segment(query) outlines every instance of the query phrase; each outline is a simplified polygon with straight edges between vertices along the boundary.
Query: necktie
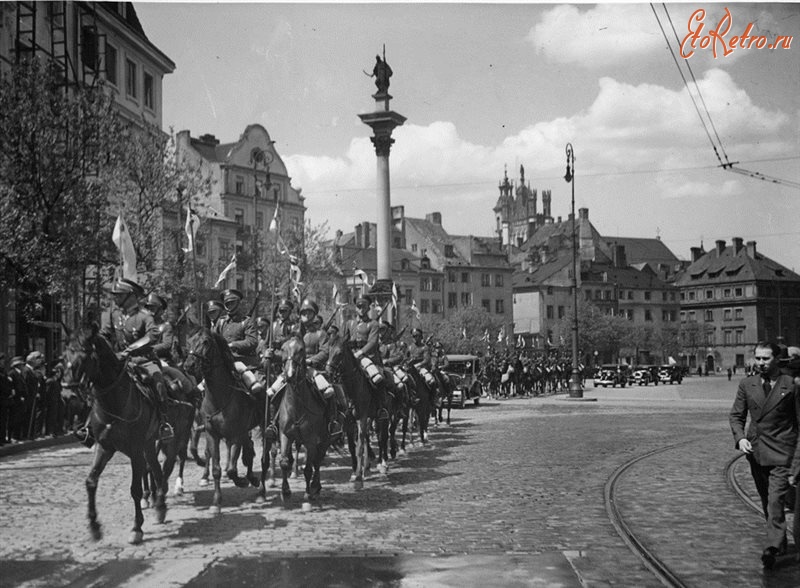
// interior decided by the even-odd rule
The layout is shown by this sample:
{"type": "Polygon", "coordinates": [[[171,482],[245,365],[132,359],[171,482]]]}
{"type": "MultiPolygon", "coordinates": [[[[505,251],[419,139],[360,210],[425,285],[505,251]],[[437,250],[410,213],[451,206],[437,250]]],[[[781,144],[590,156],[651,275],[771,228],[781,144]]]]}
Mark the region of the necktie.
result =
{"type": "Polygon", "coordinates": [[[768,396],[771,391],[772,388],[770,380],[765,378],[764,380],[763,378],[763,388],[765,396],[768,396]]]}

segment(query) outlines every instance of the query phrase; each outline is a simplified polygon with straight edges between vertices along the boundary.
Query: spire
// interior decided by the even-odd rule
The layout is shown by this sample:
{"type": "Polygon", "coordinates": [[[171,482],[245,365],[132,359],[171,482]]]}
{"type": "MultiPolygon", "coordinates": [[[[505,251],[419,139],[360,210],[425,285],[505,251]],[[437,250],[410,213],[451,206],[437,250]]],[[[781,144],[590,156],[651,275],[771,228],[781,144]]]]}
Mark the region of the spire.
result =
{"type": "Polygon", "coordinates": [[[520,168],[520,184],[524,186],[525,184],[524,167],[521,163],[520,168]]]}

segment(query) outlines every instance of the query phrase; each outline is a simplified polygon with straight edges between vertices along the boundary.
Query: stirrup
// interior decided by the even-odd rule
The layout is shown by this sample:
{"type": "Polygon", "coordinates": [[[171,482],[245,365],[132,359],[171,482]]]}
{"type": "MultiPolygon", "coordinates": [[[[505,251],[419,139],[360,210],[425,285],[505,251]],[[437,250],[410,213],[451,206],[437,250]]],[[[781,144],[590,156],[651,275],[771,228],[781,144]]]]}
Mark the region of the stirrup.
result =
{"type": "Polygon", "coordinates": [[[377,416],[377,420],[389,420],[389,414],[387,409],[383,408],[382,408],[378,410],[377,416]]]}
{"type": "Polygon", "coordinates": [[[330,437],[332,441],[337,440],[342,437],[343,430],[341,424],[335,419],[328,423],[328,432],[330,437]]]}
{"type": "Polygon", "coordinates": [[[267,441],[273,442],[277,441],[278,433],[277,429],[274,424],[269,424],[264,431],[263,436],[267,441]]]}
{"type": "Polygon", "coordinates": [[[160,424],[159,431],[159,440],[163,442],[167,442],[174,439],[174,431],[172,427],[169,423],[165,422],[160,424]]]}
{"type": "Polygon", "coordinates": [[[90,448],[94,445],[95,441],[90,428],[85,426],[78,429],[74,430],[73,434],[78,440],[82,444],[88,448],[90,448]]]}

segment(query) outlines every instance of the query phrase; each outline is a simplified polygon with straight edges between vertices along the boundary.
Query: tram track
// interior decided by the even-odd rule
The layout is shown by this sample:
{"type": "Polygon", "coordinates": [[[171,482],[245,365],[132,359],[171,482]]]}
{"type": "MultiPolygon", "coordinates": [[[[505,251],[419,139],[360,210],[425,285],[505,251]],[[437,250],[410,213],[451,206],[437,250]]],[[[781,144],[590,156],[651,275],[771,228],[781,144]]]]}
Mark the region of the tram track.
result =
{"type": "Polygon", "coordinates": [[[659,448],[638,456],[624,463],[615,470],[606,482],[604,489],[604,503],[610,521],[620,536],[632,552],[639,556],[645,565],[658,579],[663,585],[673,588],[686,588],[687,586],[677,575],[674,571],[637,537],[625,520],[616,502],[616,493],[617,485],[622,477],[631,467],[644,460],[673,449],[698,441],[698,437],[681,442],[672,444],[659,448]]]}
{"type": "Polygon", "coordinates": [[[744,452],[739,454],[731,458],[726,465],[724,473],[727,485],[744,503],[760,517],[763,517],[762,506],[749,495],[742,487],[736,478],[735,472],[735,468],[739,460],[745,456],[744,452]]]}

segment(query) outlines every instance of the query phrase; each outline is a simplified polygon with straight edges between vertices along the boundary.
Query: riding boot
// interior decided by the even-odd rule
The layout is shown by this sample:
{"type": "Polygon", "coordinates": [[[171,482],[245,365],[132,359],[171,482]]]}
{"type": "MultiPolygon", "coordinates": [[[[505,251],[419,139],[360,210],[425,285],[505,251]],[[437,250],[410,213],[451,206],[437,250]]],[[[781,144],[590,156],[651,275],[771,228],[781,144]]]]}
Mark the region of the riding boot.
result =
{"type": "Polygon", "coordinates": [[[331,444],[337,444],[341,441],[343,430],[338,418],[338,414],[335,397],[332,397],[326,400],[326,411],[328,419],[328,430],[331,444]]]}
{"type": "Polygon", "coordinates": [[[171,425],[167,421],[166,413],[167,411],[167,399],[166,388],[163,382],[157,382],[155,387],[157,392],[157,408],[159,415],[159,440],[163,442],[171,441],[174,437],[174,431],[171,425]]]}

